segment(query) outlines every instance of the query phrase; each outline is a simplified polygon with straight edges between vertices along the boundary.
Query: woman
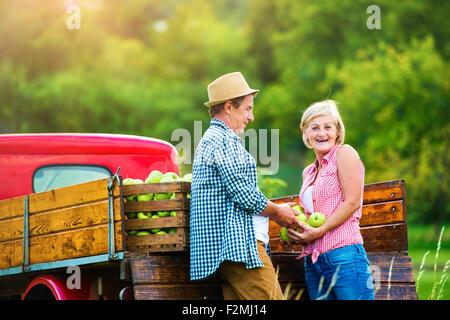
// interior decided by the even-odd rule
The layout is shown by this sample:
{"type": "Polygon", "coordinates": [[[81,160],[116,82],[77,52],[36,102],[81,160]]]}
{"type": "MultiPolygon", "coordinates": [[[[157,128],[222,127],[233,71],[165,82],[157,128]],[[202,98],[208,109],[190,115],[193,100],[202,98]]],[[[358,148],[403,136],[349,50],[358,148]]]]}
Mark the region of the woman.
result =
{"type": "Polygon", "coordinates": [[[322,212],[326,217],[326,222],[318,228],[313,228],[307,225],[299,232],[289,228],[289,236],[297,242],[303,243],[303,251],[301,257],[305,257],[305,276],[307,289],[311,299],[374,299],[373,282],[366,253],[363,246],[363,241],[359,228],[359,221],[361,213],[365,169],[356,151],[350,145],[344,145],[345,129],[335,102],[331,100],[326,100],[312,105],[305,111],[302,117],[300,127],[303,134],[303,141],[307,147],[314,150],[316,157],[315,162],[305,168],[303,172],[303,184],[300,191],[299,198],[300,204],[308,216],[315,212],[322,212]]]}

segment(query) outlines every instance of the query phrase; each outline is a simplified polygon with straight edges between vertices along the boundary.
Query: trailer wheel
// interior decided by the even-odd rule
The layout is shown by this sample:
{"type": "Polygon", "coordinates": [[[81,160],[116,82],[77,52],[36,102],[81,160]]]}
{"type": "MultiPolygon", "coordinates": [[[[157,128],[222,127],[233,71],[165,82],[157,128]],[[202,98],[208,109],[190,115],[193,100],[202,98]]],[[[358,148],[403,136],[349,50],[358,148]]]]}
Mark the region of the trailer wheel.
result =
{"type": "Polygon", "coordinates": [[[66,283],[66,277],[61,275],[52,275],[48,274],[46,275],[40,275],[33,279],[28,286],[22,298],[24,300],[88,300],[90,291],[90,281],[86,278],[82,285],[82,289],[78,290],[69,289],[66,283]]]}
{"type": "Polygon", "coordinates": [[[37,284],[30,289],[25,296],[23,300],[57,300],[55,296],[50,288],[43,284],[37,284]]]}

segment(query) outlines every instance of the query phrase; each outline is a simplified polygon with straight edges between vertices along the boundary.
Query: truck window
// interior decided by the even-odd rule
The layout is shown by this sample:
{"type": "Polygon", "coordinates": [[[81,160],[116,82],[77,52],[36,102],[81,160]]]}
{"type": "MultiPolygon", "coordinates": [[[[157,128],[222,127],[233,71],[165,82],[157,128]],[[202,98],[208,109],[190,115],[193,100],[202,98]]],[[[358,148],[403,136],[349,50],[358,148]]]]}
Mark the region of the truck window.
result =
{"type": "Polygon", "coordinates": [[[41,192],[91,181],[106,178],[112,175],[109,169],[99,166],[77,165],[57,165],[53,166],[47,166],[37,169],[33,176],[33,192],[41,192]]]}

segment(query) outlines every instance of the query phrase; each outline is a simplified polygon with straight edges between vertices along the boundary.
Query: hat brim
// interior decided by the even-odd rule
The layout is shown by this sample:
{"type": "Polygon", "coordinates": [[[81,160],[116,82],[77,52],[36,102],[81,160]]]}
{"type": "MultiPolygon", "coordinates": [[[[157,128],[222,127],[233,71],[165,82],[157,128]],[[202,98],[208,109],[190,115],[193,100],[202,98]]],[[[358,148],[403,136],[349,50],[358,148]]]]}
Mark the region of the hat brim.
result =
{"type": "Polygon", "coordinates": [[[203,104],[207,107],[211,107],[233,99],[245,96],[251,94],[253,94],[253,96],[256,96],[259,91],[260,90],[255,89],[251,89],[247,92],[245,92],[239,95],[240,96],[228,97],[229,98],[213,101],[209,101],[203,104]]]}

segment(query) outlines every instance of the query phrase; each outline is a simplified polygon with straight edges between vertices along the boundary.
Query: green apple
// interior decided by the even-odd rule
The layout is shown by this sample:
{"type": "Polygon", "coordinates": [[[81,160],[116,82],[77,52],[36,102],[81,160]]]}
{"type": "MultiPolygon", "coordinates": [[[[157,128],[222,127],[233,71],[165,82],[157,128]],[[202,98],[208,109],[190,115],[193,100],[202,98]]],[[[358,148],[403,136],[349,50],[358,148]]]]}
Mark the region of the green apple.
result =
{"type": "Polygon", "coordinates": [[[127,231],[128,235],[136,235],[138,232],[138,230],[129,230],[127,231]]]}
{"type": "Polygon", "coordinates": [[[170,211],[170,215],[169,213],[170,217],[176,217],[176,211],[170,211]]]}
{"type": "Polygon", "coordinates": [[[128,212],[130,213],[126,213],[127,217],[130,219],[135,219],[137,217],[137,213],[135,212],[128,212]]]}
{"type": "Polygon", "coordinates": [[[192,173],[186,173],[183,178],[184,181],[188,182],[192,182],[192,173]]]}
{"type": "Polygon", "coordinates": [[[319,212],[314,212],[309,218],[309,224],[310,226],[315,228],[319,227],[325,223],[326,219],[325,215],[319,212]]]}
{"type": "Polygon", "coordinates": [[[123,181],[123,185],[130,185],[134,184],[134,179],[130,178],[125,178],[123,181]]]}
{"type": "Polygon", "coordinates": [[[288,232],[287,228],[283,227],[280,231],[280,239],[286,242],[292,242],[292,239],[291,238],[287,236],[287,232],[288,232]]]}
{"type": "Polygon", "coordinates": [[[173,234],[177,233],[177,228],[170,228],[167,233],[169,234],[173,234]]]}
{"type": "Polygon", "coordinates": [[[172,182],[176,182],[177,178],[178,177],[174,178],[173,176],[169,175],[167,176],[163,176],[160,181],[160,183],[172,182]]]}
{"type": "Polygon", "coordinates": [[[304,213],[303,207],[302,209],[299,205],[296,205],[291,208],[298,212],[303,213],[304,213]]]}
{"type": "MultiPolygon", "coordinates": [[[[149,230],[153,233],[156,233],[162,229],[160,228],[153,228],[149,230]]],[[[155,214],[151,216],[151,220],[152,219],[160,218],[158,214],[155,214]]]]}
{"type": "Polygon", "coordinates": [[[139,236],[142,235],[150,235],[152,234],[148,231],[146,230],[143,230],[139,231],[135,234],[139,236]]]}
{"type": "Polygon", "coordinates": [[[163,175],[159,170],[153,170],[148,176],[145,180],[145,183],[159,183],[163,175]]]}
{"type": "Polygon", "coordinates": [[[159,217],[168,217],[170,215],[170,211],[158,211],[157,214],[159,217]]]}
{"type": "Polygon", "coordinates": [[[168,200],[170,196],[170,193],[156,193],[155,196],[154,200],[168,200]]]}
{"type": "Polygon", "coordinates": [[[163,230],[159,230],[161,231],[156,232],[156,234],[167,234],[167,232],[163,230]]]}
{"type": "Polygon", "coordinates": [[[137,218],[140,219],[148,219],[149,217],[146,213],[142,212],[138,212],[137,214],[137,218]]]}
{"type": "MultiPolygon", "coordinates": [[[[157,193],[155,196],[155,200],[168,200],[172,194],[172,193],[168,192],[170,193],[157,193]]],[[[163,176],[160,181],[160,183],[173,182],[177,181],[173,178],[173,177],[169,175],[170,176],[163,176]]]]}
{"type": "Polygon", "coordinates": [[[164,174],[163,178],[165,177],[169,177],[173,178],[174,181],[177,181],[179,177],[178,176],[176,173],[172,172],[168,172],[164,174]]]}
{"type": "MultiPolygon", "coordinates": [[[[136,184],[135,181],[136,180],[131,178],[128,178],[124,179],[122,183],[124,184],[122,185],[132,185],[136,184]]],[[[131,195],[126,197],[126,199],[129,201],[136,201],[137,199],[137,195],[131,195]]]]}
{"type": "Polygon", "coordinates": [[[296,217],[297,217],[298,221],[304,224],[307,224],[308,222],[307,216],[303,213],[299,213],[296,217]]]}
{"type": "Polygon", "coordinates": [[[145,194],[141,194],[137,195],[137,201],[149,201],[153,200],[154,194],[152,193],[149,193],[145,194]]]}

